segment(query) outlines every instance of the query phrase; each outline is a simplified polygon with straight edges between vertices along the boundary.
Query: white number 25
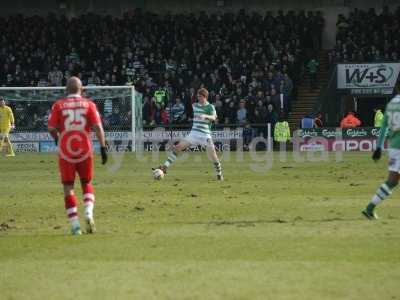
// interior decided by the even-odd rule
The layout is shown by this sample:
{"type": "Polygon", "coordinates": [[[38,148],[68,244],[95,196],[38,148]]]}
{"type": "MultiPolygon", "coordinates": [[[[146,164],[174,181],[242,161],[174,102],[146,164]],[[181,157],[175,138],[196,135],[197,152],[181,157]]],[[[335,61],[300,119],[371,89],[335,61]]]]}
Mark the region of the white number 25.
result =
{"type": "Polygon", "coordinates": [[[87,122],[86,119],[85,115],[87,111],[87,109],[83,108],[79,109],[71,109],[63,110],[63,116],[66,116],[65,123],[64,121],[64,126],[66,130],[84,130],[85,127],[87,122]]]}

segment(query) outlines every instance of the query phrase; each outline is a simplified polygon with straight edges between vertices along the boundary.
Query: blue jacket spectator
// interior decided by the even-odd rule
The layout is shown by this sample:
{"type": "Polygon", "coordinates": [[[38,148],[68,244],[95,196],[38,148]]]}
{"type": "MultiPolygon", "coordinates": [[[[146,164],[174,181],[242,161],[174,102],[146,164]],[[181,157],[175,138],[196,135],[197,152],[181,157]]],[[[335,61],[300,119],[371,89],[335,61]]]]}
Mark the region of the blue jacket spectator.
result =
{"type": "Polygon", "coordinates": [[[310,116],[308,116],[308,115],[304,117],[301,121],[301,129],[310,129],[314,128],[315,124],[314,123],[314,118],[310,116]]]}
{"type": "Polygon", "coordinates": [[[181,102],[181,98],[178,96],[174,105],[172,106],[171,111],[172,122],[175,123],[180,123],[184,122],[186,117],[185,112],[185,107],[183,103],[181,102]]]}
{"type": "Polygon", "coordinates": [[[244,125],[246,123],[247,119],[247,113],[246,104],[245,100],[241,100],[239,104],[239,109],[237,111],[237,121],[239,124],[240,125],[244,125]]]}

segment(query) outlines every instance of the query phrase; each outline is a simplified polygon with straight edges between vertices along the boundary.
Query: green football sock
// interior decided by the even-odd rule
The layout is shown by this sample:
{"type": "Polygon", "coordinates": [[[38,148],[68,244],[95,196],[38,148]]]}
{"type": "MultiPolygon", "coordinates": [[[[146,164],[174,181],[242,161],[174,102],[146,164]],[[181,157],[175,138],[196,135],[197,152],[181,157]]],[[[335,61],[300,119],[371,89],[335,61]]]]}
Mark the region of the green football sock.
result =
{"type": "Polygon", "coordinates": [[[176,152],[172,152],[169,156],[167,160],[165,161],[163,165],[168,168],[169,167],[174,163],[177,158],[177,154],[176,152]]]}

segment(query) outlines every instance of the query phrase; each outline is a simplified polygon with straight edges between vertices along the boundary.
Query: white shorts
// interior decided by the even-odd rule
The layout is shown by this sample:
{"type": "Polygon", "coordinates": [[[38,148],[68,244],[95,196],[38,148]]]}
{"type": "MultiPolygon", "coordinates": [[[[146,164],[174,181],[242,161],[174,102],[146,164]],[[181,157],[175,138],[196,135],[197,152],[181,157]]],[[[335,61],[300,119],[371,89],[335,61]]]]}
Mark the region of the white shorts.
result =
{"type": "Polygon", "coordinates": [[[388,170],[394,172],[400,172],[400,149],[394,149],[390,148],[389,150],[388,148],[389,161],[389,165],[388,170]]]}
{"type": "Polygon", "coordinates": [[[209,135],[194,131],[192,131],[183,139],[185,140],[191,144],[192,146],[196,146],[199,145],[207,147],[208,146],[212,146],[213,144],[212,137],[209,135]]]}

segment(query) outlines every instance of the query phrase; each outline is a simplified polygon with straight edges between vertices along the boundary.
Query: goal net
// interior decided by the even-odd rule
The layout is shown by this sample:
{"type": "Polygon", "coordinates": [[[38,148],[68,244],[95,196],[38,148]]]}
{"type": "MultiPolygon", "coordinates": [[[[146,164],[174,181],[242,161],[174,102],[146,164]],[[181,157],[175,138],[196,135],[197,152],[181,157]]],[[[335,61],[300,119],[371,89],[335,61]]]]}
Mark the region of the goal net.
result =
{"type": "MultiPolygon", "coordinates": [[[[50,136],[47,132],[47,124],[50,111],[52,104],[58,99],[66,96],[65,87],[0,87],[0,94],[6,101],[13,111],[15,119],[15,129],[11,134],[11,138],[18,152],[50,152],[57,150],[50,136]]],[[[141,94],[135,91],[134,87],[130,86],[86,86],[84,89],[84,96],[94,101],[101,115],[106,136],[106,138],[110,145],[110,151],[136,151],[139,149],[140,139],[142,132],[142,99],[141,94]]],[[[99,146],[93,134],[95,151],[99,146]]]]}

